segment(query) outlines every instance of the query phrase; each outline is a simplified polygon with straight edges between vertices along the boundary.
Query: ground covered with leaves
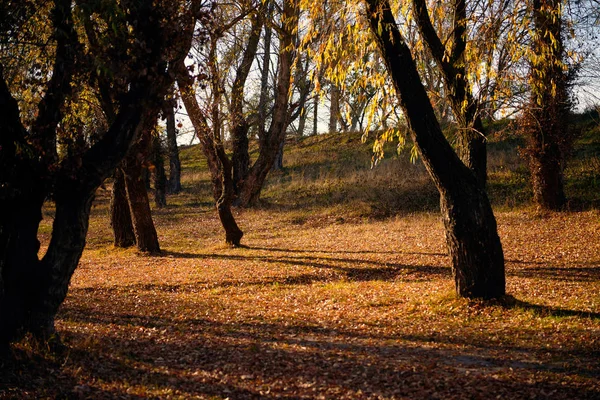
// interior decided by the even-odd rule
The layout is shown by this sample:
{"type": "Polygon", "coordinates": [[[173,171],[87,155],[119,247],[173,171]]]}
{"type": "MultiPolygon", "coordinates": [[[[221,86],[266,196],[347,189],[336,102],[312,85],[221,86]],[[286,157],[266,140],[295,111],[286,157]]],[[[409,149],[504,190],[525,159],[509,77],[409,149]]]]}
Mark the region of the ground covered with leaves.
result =
{"type": "MultiPolygon", "coordinates": [[[[432,399],[600,399],[600,212],[592,211],[540,215],[531,211],[502,211],[497,215],[507,263],[507,290],[511,297],[499,304],[456,300],[441,222],[437,213],[420,213],[379,220],[345,220],[340,216],[322,214],[300,218],[295,214],[269,209],[240,212],[239,223],[246,232],[243,248],[232,249],[223,245],[223,235],[214,211],[207,207],[172,206],[154,213],[164,254],[154,257],[112,247],[105,202],[94,209],[87,248],[72,281],[70,292],[58,316],[57,327],[68,349],[64,355],[54,355],[26,340],[14,346],[14,358],[1,366],[0,398],[223,398],[432,399]]],[[[48,231],[51,218],[46,219],[41,232],[48,231]]]]}

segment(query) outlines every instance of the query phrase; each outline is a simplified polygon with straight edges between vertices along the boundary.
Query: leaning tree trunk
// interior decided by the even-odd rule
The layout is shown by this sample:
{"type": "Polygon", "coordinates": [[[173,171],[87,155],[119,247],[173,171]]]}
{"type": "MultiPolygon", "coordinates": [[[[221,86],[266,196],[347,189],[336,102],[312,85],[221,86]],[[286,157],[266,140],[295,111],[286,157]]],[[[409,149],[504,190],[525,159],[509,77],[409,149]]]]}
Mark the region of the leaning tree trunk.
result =
{"type": "Polygon", "coordinates": [[[137,152],[133,152],[128,156],[123,164],[123,169],[125,177],[125,185],[138,249],[143,252],[156,253],[160,252],[160,250],[157,233],[152,219],[150,206],[146,186],[142,172],[143,168],[141,157],[138,156],[137,152]]]}
{"type": "Polygon", "coordinates": [[[174,194],[178,193],[182,190],[181,181],[181,164],[179,156],[179,151],[177,143],[177,133],[175,121],[175,116],[173,107],[170,104],[166,109],[166,121],[167,141],[167,145],[169,156],[169,167],[168,192],[174,194]]]}
{"type": "Polygon", "coordinates": [[[221,175],[222,183],[222,191],[220,196],[216,202],[216,206],[221,223],[226,233],[226,243],[239,248],[243,233],[242,231],[238,226],[231,210],[231,206],[235,195],[234,188],[234,183],[232,177],[232,165],[227,156],[222,145],[222,141],[215,144],[215,149],[218,157],[222,164],[223,172],[221,175]]]}
{"type": "Polygon", "coordinates": [[[467,17],[467,5],[466,0],[456,0],[453,4],[453,24],[451,48],[447,49],[440,39],[431,21],[426,0],[413,0],[415,19],[418,27],[431,54],[435,60],[442,75],[444,84],[453,113],[459,125],[457,136],[458,155],[463,163],[473,171],[484,187],[487,179],[487,150],[485,132],[479,113],[479,105],[477,100],[473,98],[465,64],[467,17]]]}
{"type": "Polygon", "coordinates": [[[416,66],[409,49],[398,29],[388,1],[384,0],[365,0],[370,26],[388,71],[392,78],[396,92],[409,124],[411,135],[421,153],[423,161],[440,194],[440,206],[446,232],[447,243],[452,262],[457,294],[462,297],[475,298],[499,298],[505,294],[505,279],[503,251],[497,232],[495,217],[485,191],[473,172],[463,164],[444,137],[430,101],[420,79],[416,66]]]}
{"type": "Polygon", "coordinates": [[[136,244],[135,235],[131,217],[130,209],[125,186],[125,175],[120,167],[115,170],[110,206],[111,226],[113,231],[114,241],[114,247],[127,248],[136,244]]]}

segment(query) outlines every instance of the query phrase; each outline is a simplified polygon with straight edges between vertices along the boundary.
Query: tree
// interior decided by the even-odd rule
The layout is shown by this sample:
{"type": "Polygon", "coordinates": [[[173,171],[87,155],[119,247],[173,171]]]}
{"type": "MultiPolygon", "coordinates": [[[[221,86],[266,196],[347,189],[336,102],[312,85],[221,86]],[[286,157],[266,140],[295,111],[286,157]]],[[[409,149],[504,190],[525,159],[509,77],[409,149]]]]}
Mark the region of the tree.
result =
{"type": "Polygon", "coordinates": [[[426,92],[422,84],[409,48],[399,30],[389,4],[388,0],[364,0],[370,28],[392,80],[400,103],[409,125],[411,136],[421,154],[424,163],[440,194],[440,204],[446,232],[446,238],[453,265],[453,271],[457,294],[464,297],[499,298],[505,294],[505,280],[503,250],[497,233],[496,222],[487,195],[473,172],[463,164],[444,137],[426,92]]]}
{"type": "Polygon", "coordinates": [[[530,56],[530,74],[531,98],[521,120],[521,128],[528,141],[525,153],[528,158],[532,182],[534,203],[541,209],[560,210],[566,202],[563,173],[566,162],[566,157],[574,139],[568,129],[568,117],[571,107],[569,92],[569,73],[565,58],[565,50],[563,42],[562,13],[562,0],[532,0],[533,32],[530,56]]]}
{"type": "Polygon", "coordinates": [[[182,190],[181,181],[181,164],[179,156],[179,151],[177,141],[177,132],[175,118],[174,105],[168,103],[163,111],[166,121],[166,125],[167,147],[169,159],[169,174],[167,192],[174,194],[178,193],[182,190]]]}
{"type": "Polygon", "coordinates": [[[466,0],[457,0],[453,2],[453,18],[452,37],[450,49],[446,49],[445,45],[440,39],[431,21],[425,0],[413,0],[415,20],[421,34],[441,72],[450,104],[459,126],[458,135],[457,134],[459,155],[464,164],[474,171],[480,182],[485,185],[487,174],[487,156],[485,132],[479,112],[479,105],[472,95],[466,67],[466,56],[467,4],[466,0]]]}
{"type": "Polygon", "coordinates": [[[154,169],[154,173],[155,205],[160,208],[165,207],[167,204],[166,198],[167,188],[167,181],[165,167],[164,163],[163,148],[160,136],[157,132],[152,138],[152,162],[154,169]]]}
{"type": "MultiPolygon", "coordinates": [[[[4,66],[0,64],[0,100],[2,117],[0,144],[0,209],[9,211],[0,214],[0,345],[5,346],[24,332],[31,332],[41,340],[58,340],[54,325],[54,318],[67,293],[70,280],[84,248],[90,210],[95,191],[122,160],[144,124],[152,119],[172,82],[168,67],[185,56],[188,50],[180,48],[182,35],[191,34],[192,27],[185,8],[176,2],[164,1],[159,4],[148,0],[112,4],[108,7],[93,9],[99,4],[82,2],[74,9],[70,0],[56,0],[51,3],[52,11],[49,19],[43,6],[37,9],[39,21],[49,20],[55,49],[52,53],[52,74],[43,87],[38,87],[43,94],[35,106],[38,111],[31,125],[21,114],[20,108],[27,109],[27,105],[17,100],[13,94],[20,91],[18,87],[11,88],[6,83],[4,66]],[[111,60],[120,64],[112,70],[115,81],[124,82],[128,88],[118,100],[118,111],[113,121],[95,137],[69,141],[67,151],[58,152],[57,138],[68,128],[74,138],[86,130],[65,122],[65,110],[75,105],[74,92],[90,81],[90,72],[99,73],[105,68],[109,71],[111,65],[101,61],[100,55],[88,52],[82,43],[81,30],[74,23],[92,15],[94,24],[115,27],[107,30],[99,29],[103,39],[123,47],[113,47],[129,56],[111,60]],[[44,200],[52,196],[56,209],[50,243],[42,259],[38,258],[39,243],[37,235],[44,200]],[[93,11],[86,16],[84,12],[74,20],[73,12],[93,11]]],[[[18,37],[25,25],[11,25],[18,37]]],[[[25,50],[30,44],[22,42],[25,50]]]]}

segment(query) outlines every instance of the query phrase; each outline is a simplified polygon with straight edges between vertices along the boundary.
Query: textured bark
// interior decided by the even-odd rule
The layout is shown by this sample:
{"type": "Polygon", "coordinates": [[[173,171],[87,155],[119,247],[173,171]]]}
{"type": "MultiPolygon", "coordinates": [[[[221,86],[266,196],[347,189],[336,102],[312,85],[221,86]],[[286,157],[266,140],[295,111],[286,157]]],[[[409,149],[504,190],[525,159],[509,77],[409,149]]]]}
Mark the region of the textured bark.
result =
{"type": "Polygon", "coordinates": [[[533,18],[535,31],[532,54],[545,56],[532,60],[530,79],[532,93],[530,103],[521,121],[521,128],[527,139],[527,146],[524,152],[529,159],[529,165],[532,181],[533,201],[540,209],[553,210],[561,210],[566,202],[563,174],[566,163],[566,155],[571,149],[574,138],[568,129],[568,116],[571,106],[569,99],[567,73],[562,70],[565,54],[562,37],[561,2],[557,0],[534,0],[533,5],[533,18]]]}
{"type": "Polygon", "coordinates": [[[81,187],[78,181],[63,179],[57,188],[55,194],[56,212],[53,226],[52,237],[47,251],[41,262],[42,268],[41,290],[37,291],[27,329],[40,339],[46,341],[52,341],[56,336],[54,324],[54,318],[66,296],[71,278],[77,266],[85,245],[90,211],[95,192],[81,187]]]}
{"type": "Polygon", "coordinates": [[[143,153],[138,150],[130,152],[123,165],[123,170],[125,177],[125,185],[136,239],[136,243],[139,250],[143,252],[156,253],[160,252],[160,250],[157,233],[152,218],[147,189],[143,177],[143,153]]]}
{"type": "Polygon", "coordinates": [[[431,21],[425,0],[413,0],[415,19],[426,44],[439,67],[451,107],[459,126],[457,134],[458,155],[465,165],[474,171],[480,182],[485,186],[487,178],[487,149],[484,128],[479,115],[479,103],[473,98],[465,67],[466,31],[467,18],[466,13],[466,0],[457,0],[454,4],[453,38],[451,48],[448,52],[436,32],[431,21]]]}
{"type": "Polygon", "coordinates": [[[169,104],[165,110],[166,118],[167,146],[169,157],[169,176],[167,188],[167,192],[174,194],[178,193],[182,190],[181,181],[181,164],[179,156],[179,151],[177,143],[177,134],[174,111],[173,107],[169,104]]]}
{"type": "Polygon", "coordinates": [[[298,121],[297,136],[302,137],[304,134],[306,123],[307,117],[307,113],[305,108],[304,107],[299,117],[298,121]]]}
{"type": "Polygon", "coordinates": [[[505,282],[504,261],[502,247],[498,236],[495,218],[485,191],[473,172],[463,164],[444,137],[424,87],[423,87],[410,51],[399,31],[387,0],[365,0],[370,27],[394,84],[400,104],[403,109],[409,124],[411,135],[421,154],[424,163],[440,194],[440,206],[445,227],[447,243],[453,266],[456,290],[459,296],[471,298],[499,298],[505,294],[505,282]]]}
{"type": "Polygon", "coordinates": [[[234,183],[232,177],[232,165],[227,156],[222,145],[222,142],[218,142],[215,147],[217,154],[222,164],[223,170],[221,177],[222,190],[221,195],[216,202],[216,206],[221,223],[226,233],[226,243],[236,247],[240,246],[240,242],[243,236],[243,233],[237,224],[231,210],[231,206],[235,195],[234,188],[234,183]]]}
{"type": "Polygon", "coordinates": [[[115,169],[110,206],[111,224],[113,232],[115,247],[125,248],[133,246],[136,242],[125,185],[125,178],[121,168],[115,169]]]}

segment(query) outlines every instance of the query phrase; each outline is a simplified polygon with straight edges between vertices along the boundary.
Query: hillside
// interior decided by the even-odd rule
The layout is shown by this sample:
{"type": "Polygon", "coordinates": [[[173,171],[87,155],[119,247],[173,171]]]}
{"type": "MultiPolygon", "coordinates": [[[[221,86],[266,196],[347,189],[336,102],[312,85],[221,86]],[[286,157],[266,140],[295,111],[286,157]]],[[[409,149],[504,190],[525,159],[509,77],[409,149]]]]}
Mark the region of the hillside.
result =
{"type": "MultiPolygon", "coordinates": [[[[372,149],[373,137],[363,142],[360,133],[336,133],[300,138],[289,138],[286,142],[283,171],[271,171],[261,197],[261,207],[311,215],[332,214],[347,218],[381,218],[423,211],[435,211],[438,207],[438,194],[420,160],[410,161],[411,143],[407,143],[399,153],[395,143],[390,143],[386,146],[384,159],[375,167],[371,168],[373,153],[372,149]]],[[[501,121],[492,126],[488,146],[488,192],[493,206],[497,209],[507,210],[531,207],[531,195],[526,164],[518,152],[524,142],[514,134],[514,127],[509,123],[501,121]]],[[[581,131],[566,169],[566,190],[569,200],[568,209],[579,210],[600,207],[600,120],[594,112],[583,115],[577,115],[575,128],[581,131]]],[[[205,162],[198,146],[186,146],[181,152],[184,168],[186,188],[195,195],[193,202],[200,204],[208,204],[212,202],[205,162]]]]}

